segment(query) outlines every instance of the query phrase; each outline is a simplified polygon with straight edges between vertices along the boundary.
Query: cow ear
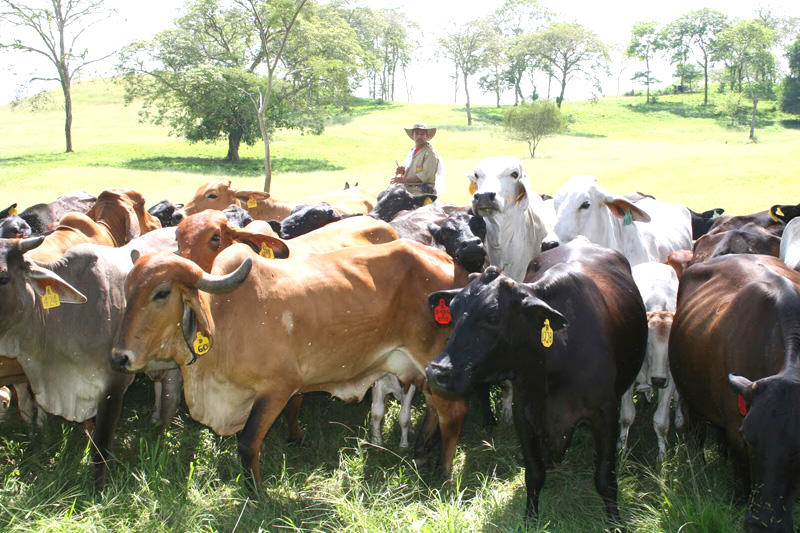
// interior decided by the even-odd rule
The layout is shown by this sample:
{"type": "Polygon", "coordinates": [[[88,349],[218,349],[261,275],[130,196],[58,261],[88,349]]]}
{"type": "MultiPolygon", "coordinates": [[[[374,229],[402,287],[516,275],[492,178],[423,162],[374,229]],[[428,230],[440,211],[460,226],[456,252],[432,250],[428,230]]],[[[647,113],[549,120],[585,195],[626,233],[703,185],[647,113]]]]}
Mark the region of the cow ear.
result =
{"type": "Polygon", "coordinates": [[[29,264],[24,274],[34,290],[43,300],[43,305],[50,307],[56,307],[62,303],[81,304],[86,302],[87,298],[79,291],[59,276],[50,270],[33,264],[29,264]]]}
{"type": "Polygon", "coordinates": [[[199,299],[199,290],[190,287],[180,286],[184,307],[181,329],[188,346],[194,356],[205,355],[213,344],[215,326],[211,314],[203,300],[199,299]]]}
{"type": "Polygon", "coordinates": [[[270,198],[270,194],[262,191],[236,191],[235,195],[237,199],[245,203],[253,197],[256,201],[263,200],[270,198]]]}
{"type": "Polygon", "coordinates": [[[757,382],[753,382],[742,376],[731,374],[728,375],[728,380],[731,387],[737,394],[741,394],[745,400],[749,403],[756,394],[758,387],[757,382]]]}
{"type": "Polygon", "coordinates": [[[623,198],[619,197],[613,197],[605,199],[605,205],[609,208],[613,215],[623,220],[629,210],[633,221],[644,222],[650,222],[651,218],[646,212],[639,208],[634,204],[623,198]]]}
{"type": "Polygon", "coordinates": [[[252,247],[254,251],[263,257],[271,258],[284,259],[290,257],[290,250],[287,244],[282,240],[275,237],[245,230],[241,230],[231,229],[233,234],[234,240],[247,244],[252,247]]]}
{"type": "Polygon", "coordinates": [[[562,329],[568,325],[568,320],[558,311],[554,309],[542,300],[534,296],[526,296],[522,301],[521,306],[524,313],[537,324],[544,324],[545,320],[549,320],[549,326],[555,331],[562,329]]]}
{"type": "Polygon", "coordinates": [[[433,238],[434,242],[435,241],[437,240],[437,236],[441,228],[440,226],[434,223],[429,223],[427,227],[428,232],[430,233],[433,238]]]}
{"type": "Polygon", "coordinates": [[[428,296],[428,302],[435,322],[440,325],[449,325],[452,321],[450,309],[450,304],[452,300],[462,289],[453,289],[449,290],[439,291],[432,293],[428,296]]]}
{"type": "Polygon", "coordinates": [[[487,240],[486,239],[486,225],[485,221],[483,217],[472,215],[469,220],[468,224],[470,229],[474,235],[483,241],[487,240]]]}

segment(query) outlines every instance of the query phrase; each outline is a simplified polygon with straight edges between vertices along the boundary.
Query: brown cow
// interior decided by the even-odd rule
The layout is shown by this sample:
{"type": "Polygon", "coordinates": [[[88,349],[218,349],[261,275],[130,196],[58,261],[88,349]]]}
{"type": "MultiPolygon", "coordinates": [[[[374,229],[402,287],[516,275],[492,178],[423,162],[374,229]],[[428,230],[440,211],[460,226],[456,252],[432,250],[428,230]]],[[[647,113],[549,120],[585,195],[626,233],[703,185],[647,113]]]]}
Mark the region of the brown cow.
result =
{"type": "Polygon", "coordinates": [[[717,230],[702,236],[694,243],[693,256],[690,265],[706,261],[714,257],[731,254],[763,254],[778,257],[780,246],[780,237],[756,223],[751,222],[738,227],[729,229],[725,231],[717,230]]]}
{"type": "Polygon", "coordinates": [[[747,481],[749,472],[750,502],[746,523],[749,531],[792,531],[792,506],[795,496],[795,482],[800,474],[800,426],[797,414],[800,409],[800,273],[791,270],[779,259],[771,256],[738,254],[724,256],[688,267],[680,281],[677,305],[669,342],[670,368],[681,397],[687,423],[697,427],[699,421],[706,420],[723,430],[740,473],[747,481]]]}
{"type": "MultiPolygon", "coordinates": [[[[277,261],[262,259],[248,247],[237,244],[220,253],[211,269],[219,276],[208,275],[193,262],[171,254],[152,254],[139,259],[126,282],[127,308],[116,346],[112,351],[112,364],[119,369],[139,371],[155,358],[175,360],[183,372],[185,397],[193,418],[225,436],[239,432],[239,452],[260,487],[259,458],[262,441],[271,425],[293,394],[324,390],[344,400],[358,400],[386,371],[395,374],[404,383],[421,380],[424,367],[443,348],[450,330],[435,326],[427,316],[427,294],[436,289],[463,286],[467,274],[444,252],[402,239],[385,244],[344,248],[327,253],[277,261]]],[[[444,439],[449,442],[452,423],[448,416],[465,411],[451,406],[464,404],[439,398],[439,421],[444,439]]],[[[441,459],[448,469],[454,451],[444,447],[441,459]]]]}
{"type": "Polygon", "coordinates": [[[58,227],[46,237],[42,244],[27,254],[27,258],[42,262],[49,262],[57,260],[70,248],[78,244],[88,242],[110,246],[122,246],[134,238],[160,227],[160,222],[146,211],[144,198],[138,191],[123,189],[107,189],[99,195],[95,204],[85,215],[80,213],[69,213],[62,217],[58,227]]]}
{"type": "Polygon", "coordinates": [[[233,204],[246,209],[255,219],[266,220],[274,219],[279,221],[288,216],[296,205],[316,203],[324,201],[343,212],[350,213],[368,213],[377,201],[374,196],[358,188],[353,188],[343,191],[336,191],[328,195],[316,196],[295,204],[275,200],[267,193],[260,191],[240,191],[232,187],[230,179],[214,179],[198,188],[193,197],[182,209],[175,212],[173,218],[178,222],[187,216],[208,209],[224,210],[228,206],[233,204]]]}

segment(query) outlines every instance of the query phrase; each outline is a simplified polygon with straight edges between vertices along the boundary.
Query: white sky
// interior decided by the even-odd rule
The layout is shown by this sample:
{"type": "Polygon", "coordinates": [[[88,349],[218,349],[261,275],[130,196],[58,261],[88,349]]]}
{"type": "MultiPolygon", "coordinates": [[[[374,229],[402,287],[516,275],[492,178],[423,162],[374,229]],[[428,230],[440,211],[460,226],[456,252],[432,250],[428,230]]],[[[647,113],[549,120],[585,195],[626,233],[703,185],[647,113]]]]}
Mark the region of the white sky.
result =
{"type": "MultiPolygon", "coordinates": [[[[542,4],[556,13],[560,20],[577,22],[595,31],[606,44],[621,50],[628,43],[633,24],[638,21],[653,20],[666,23],[690,11],[706,7],[718,10],[730,16],[744,19],[753,17],[758,6],[770,7],[778,15],[800,17],[800,0],[757,0],[753,2],[738,0],[669,0],[665,1],[629,0],[600,2],[596,0],[540,0],[542,4]]],[[[502,4],[502,0],[484,0],[477,2],[458,0],[353,0],[355,4],[376,8],[398,8],[419,24],[423,33],[421,48],[409,70],[409,90],[411,101],[419,103],[453,103],[453,88],[450,76],[452,68],[446,64],[437,64],[432,56],[437,37],[451,27],[486,15],[502,4]]],[[[169,26],[179,13],[185,0],[106,0],[106,5],[117,9],[117,16],[88,31],[82,43],[89,49],[93,57],[104,55],[134,40],[146,39],[169,26]]],[[[31,56],[5,51],[0,56],[0,104],[7,103],[24,90],[22,85],[32,72],[51,77],[52,66],[38,63],[31,56]]],[[[588,88],[583,84],[567,85],[566,99],[580,99],[589,97],[588,88]]],[[[629,79],[638,66],[629,60],[621,76],[620,92],[632,88],[629,79]]],[[[621,65],[612,66],[613,77],[604,83],[604,92],[608,95],[617,94],[617,78],[621,65]]],[[[471,83],[470,93],[474,103],[494,103],[494,95],[483,95],[471,83]]],[[[669,83],[670,66],[664,60],[654,68],[659,79],[669,83]]],[[[399,79],[395,94],[396,100],[407,101],[404,79],[399,79]]],[[[100,72],[110,73],[117,58],[113,57],[100,66],[100,72]]],[[[513,95],[507,93],[503,103],[512,102],[513,95]]],[[[459,103],[464,104],[463,89],[459,95],[459,103]]],[[[544,95],[546,88],[542,82],[539,93],[544,95]]],[[[31,4],[43,0],[27,0],[31,4]]]]}

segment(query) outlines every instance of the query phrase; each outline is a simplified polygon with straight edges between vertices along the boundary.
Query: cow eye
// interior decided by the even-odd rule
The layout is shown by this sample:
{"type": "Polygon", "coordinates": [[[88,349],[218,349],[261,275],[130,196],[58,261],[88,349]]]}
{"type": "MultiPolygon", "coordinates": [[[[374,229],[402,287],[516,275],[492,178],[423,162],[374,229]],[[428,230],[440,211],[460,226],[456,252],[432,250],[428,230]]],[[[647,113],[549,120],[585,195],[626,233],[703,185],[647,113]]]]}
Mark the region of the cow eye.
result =
{"type": "Polygon", "coordinates": [[[211,193],[207,195],[208,200],[209,199],[216,199],[219,197],[216,194],[212,193],[211,193]]]}
{"type": "Polygon", "coordinates": [[[168,298],[170,294],[170,290],[161,290],[156,293],[153,297],[153,301],[159,301],[164,300],[168,298]]]}
{"type": "Polygon", "coordinates": [[[479,178],[477,171],[475,173],[474,171],[474,176],[476,180],[479,178]]]}
{"type": "Polygon", "coordinates": [[[10,277],[6,276],[0,276],[0,285],[5,285],[9,283],[10,281],[10,277]]]}
{"type": "Polygon", "coordinates": [[[519,177],[519,173],[516,171],[512,171],[511,173],[511,177],[515,179],[517,179],[519,177]]]}
{"type": "Polygon", "coordinates": [[[218,233],[216,233],[211,237],[210,242],[217,244],[219,243],[221,239],[221,235],[218,233]]]}
{"type": "Polygon", "coordinates": [[[585,201],[580,205],[580,209],[587,209],[591,206],[590,205],[589,201],[585,201]]]}

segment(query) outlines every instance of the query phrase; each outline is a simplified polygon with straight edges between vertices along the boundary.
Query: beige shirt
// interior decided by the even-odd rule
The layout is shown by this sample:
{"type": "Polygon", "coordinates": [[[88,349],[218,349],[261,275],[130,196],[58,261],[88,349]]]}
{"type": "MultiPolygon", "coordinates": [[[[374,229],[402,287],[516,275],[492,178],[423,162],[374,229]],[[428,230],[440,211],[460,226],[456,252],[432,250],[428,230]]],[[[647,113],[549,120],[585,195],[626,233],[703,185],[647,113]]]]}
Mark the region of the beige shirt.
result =
{"type": "Polygon", "coordinates": [[[439,163],[438,156],[430,144],[426,143],[412,158],[411,163],[406,170],[405,177],[410,178],[416,177],[423,183],[408,183],[404,184],[407,190],[413,194],[420,194],[433,192],[435,183],[435,177],[437,169],[439,163]],[[424,187],[423,184],[428,186],[429,188],[424,187]]]}

